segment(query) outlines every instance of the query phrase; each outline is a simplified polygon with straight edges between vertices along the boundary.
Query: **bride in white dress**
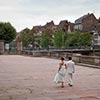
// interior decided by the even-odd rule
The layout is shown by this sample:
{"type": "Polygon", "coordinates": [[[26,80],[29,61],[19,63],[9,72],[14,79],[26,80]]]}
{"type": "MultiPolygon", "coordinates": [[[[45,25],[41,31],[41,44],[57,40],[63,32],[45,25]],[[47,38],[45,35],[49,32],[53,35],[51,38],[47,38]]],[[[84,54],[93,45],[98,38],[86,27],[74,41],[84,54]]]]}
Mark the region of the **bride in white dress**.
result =
{"type": "Polygon", "coordinates": [[[55,76],[54,79],[55,84],[56,83],[61,83],[61,87],[64,87],[64,79],[66,72],[66,68],[64,63],[64,59],[65,58],[61,57],[61,62],[60,60],[58,72],[55,76]]]}

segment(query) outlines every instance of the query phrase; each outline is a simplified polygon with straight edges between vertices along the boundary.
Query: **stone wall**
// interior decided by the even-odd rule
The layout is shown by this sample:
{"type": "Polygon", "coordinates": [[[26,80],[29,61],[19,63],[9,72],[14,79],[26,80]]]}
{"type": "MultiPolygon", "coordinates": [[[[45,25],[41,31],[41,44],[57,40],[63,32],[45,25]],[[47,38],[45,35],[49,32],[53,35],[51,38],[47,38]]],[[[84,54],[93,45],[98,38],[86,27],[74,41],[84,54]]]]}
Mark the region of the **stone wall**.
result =
{"type": "Polygon", "coordinates": [[[71,56],[73,60],[77,63],[80,63],[92,65],[100,66],[100,57],[94,56],[89,56],[77,54],[70,53],[64,52],[56,52],[42,51],[31,51],[27,50],[29,51],[23,51],[23,54],[30,55],[36,57],[42,57],[43,56],[51,58],[55,58],[60,59],[60,57],[62,57],[66,58],[67,61],[67,58],[71,56]]]}
{"type": "Polygon", "coordinates": [[[0,41],[0,54],[3,54],[4,52],[4,41],[0,41]]]}
{"type": "Polygon", "coordinates": [[[17,41],[17,50],[18,54],[22,54],[21,53],[23,49],[22,46],[23,48],[22,43],[23,42],[17,41]]]}

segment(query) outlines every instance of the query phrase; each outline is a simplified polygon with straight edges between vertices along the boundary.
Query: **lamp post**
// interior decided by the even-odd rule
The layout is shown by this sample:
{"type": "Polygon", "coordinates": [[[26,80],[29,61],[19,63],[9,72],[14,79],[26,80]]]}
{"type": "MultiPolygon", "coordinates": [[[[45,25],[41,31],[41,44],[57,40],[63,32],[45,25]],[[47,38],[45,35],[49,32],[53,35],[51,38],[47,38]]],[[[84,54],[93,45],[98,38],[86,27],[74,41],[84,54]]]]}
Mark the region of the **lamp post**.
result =
{"type": "Polygon", "coordinates": [[[92,40],[93,51],[93,55],[95,55],[95,46],[96,42],[99,42],[95,39],[97,39],[97,34],[98,36],[97,30],[95,25],[94,28],[92,32],[92,36],[93,42],[92,40]]]}
{"type": "Polygon", "coordinates": [[[95,55],[95,46],[98,42],[98,35],[95,30],[93,33],[93,55],[95,55]]]}

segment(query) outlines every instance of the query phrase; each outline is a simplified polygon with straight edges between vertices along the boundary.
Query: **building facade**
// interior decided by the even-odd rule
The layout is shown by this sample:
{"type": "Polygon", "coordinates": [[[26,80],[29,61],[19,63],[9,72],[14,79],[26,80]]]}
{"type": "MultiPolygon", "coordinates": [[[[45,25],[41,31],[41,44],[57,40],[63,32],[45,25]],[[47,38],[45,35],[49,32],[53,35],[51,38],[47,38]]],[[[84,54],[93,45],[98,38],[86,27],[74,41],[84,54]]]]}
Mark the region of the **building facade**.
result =
{"type": "Polygon", "coordinates": [[[94,31],[96,26],[98,22],[98,21],[92,12],[90,15],[88,12],[88,14],[81,17],[76,20],[75,21],[74,30],[78,30],[84,32],[89,32],[89,33],[93,31],[93,29],[94,31]]]}

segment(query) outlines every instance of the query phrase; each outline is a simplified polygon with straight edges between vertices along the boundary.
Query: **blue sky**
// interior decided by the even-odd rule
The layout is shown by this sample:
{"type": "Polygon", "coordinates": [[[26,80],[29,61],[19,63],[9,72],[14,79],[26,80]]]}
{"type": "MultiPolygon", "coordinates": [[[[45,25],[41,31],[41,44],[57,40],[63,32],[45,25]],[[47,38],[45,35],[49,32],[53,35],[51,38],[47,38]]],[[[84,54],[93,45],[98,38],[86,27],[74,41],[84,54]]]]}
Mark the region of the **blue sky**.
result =
{"type": "Polygon", "coordinates": [[[45,25],[46,23],[47,22],[51,22],[49,21],[53,20],[55,24],[60,24],[58,23],[62,20],[67,20],[73,22],[78,18],[88,13],[94,13],[97,18],[99,18],[100,16],[100,0],[0,0],[0,21],[5,22],[9,22],[16,28],[17,32],[18,32],[27,27],[31,29],[33,26],[38,25],[45,25]]]}

